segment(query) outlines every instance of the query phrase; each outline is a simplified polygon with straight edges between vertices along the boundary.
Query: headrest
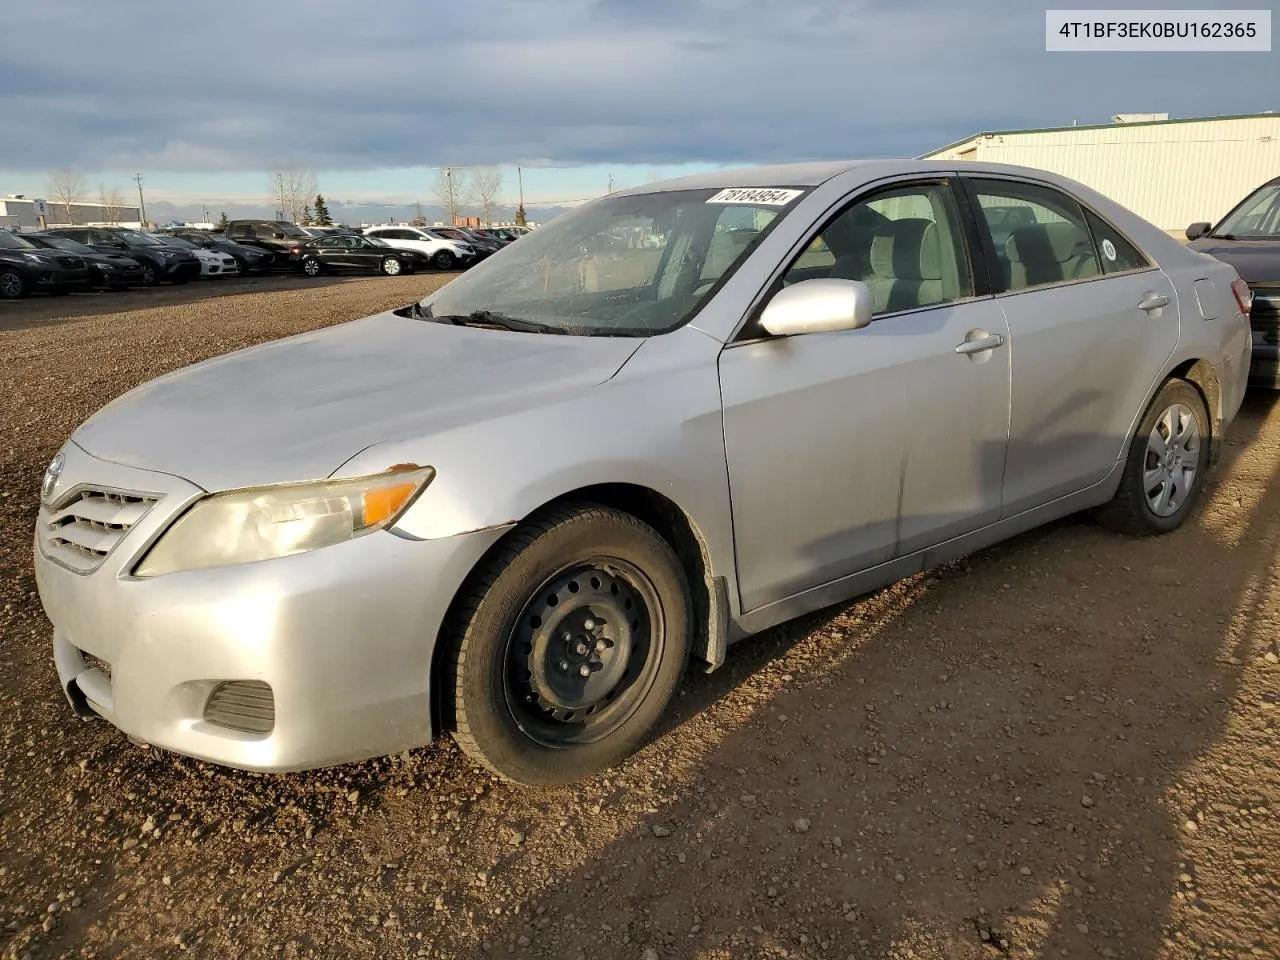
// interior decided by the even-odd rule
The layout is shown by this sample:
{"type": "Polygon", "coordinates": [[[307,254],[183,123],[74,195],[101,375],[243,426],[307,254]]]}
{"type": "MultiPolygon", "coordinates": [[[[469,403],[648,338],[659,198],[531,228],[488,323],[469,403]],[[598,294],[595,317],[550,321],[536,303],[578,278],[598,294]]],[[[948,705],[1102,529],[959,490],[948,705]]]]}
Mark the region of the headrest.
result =
{"type": "Polygon", "coordinates": [[[910,218],[887,222],[871,243],[871,265],[876,275],[884,279],[937,280],[941,278],[940,245],[936,226],[932,221],[922,218],[910,218]]]}
{"type": "Polygon", "coordinates": [[[1056,223],[1025,225],[1013,230],[1006,242],[1006,255],[1011,262],[1026,263],[1041,263],[1050,261],[1064,264],[1080,254],[1081,235],[1079,229],[1071,223],[1060,222],[1056,223]]]}

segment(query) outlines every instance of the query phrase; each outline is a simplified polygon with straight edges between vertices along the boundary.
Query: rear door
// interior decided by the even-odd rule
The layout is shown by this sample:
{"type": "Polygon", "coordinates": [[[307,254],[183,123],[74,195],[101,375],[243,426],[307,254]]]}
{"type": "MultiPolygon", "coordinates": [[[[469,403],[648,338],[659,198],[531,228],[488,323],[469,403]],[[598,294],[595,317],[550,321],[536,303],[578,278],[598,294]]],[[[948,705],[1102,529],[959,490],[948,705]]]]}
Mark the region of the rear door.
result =
{"type": "Polygon", "coordinates": [[[1003,516],[1008,516],[1091,486],[1106,477],[1126,450],[1131,426],[1179,340],[1179,317],[1176,293],[1170,280],[1119,230],[1066,194],[1046,184],[996,176],[965,179],[999,287],[997,298],[1008,322],[1012,349],[1011,428],[1005,475],[1003,516]]]}

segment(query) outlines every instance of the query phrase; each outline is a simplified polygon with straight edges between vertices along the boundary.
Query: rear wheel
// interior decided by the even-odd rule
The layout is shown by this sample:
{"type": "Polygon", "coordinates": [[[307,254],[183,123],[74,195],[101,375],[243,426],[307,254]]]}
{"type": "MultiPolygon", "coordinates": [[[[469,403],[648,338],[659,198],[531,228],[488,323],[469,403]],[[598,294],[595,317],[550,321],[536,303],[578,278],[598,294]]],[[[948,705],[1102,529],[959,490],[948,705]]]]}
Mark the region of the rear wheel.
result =
{"type": "Polygon", "coordinates": [[[1208,464],[1211,430],[1208,412],[1200,392],[1188,382],[1175,379],[1166,382],[1155,397],[1139,425],[1131,444],[1120,486],[1113,500],[1095,513],[1101,524],[1118,532],[1139,536],[1167,533],[1180,527],[1192,510],[1203,486],[1208,464]]]}
{"type": "Polygon", "coordinates": [[[613,765],[641,746],[673,697],[689,660],[690,603],[685,573],[670,546],[649,526],[622,511],[585,504],[556,509],[518,528],[465,589],[452,616],[445,681],[453,680],[453,736],[465,752],[502,778],[531,786],[572,782],[613,765]]]}
{"type": "Polygon", "coordinates": [[[159,282],[159,276],[158,272],[154,266],[145,262],[142,266],[142,281],[144,286],[156,286],[159,282]]]}
{"type": "Polygon", "coordinates": [[[392,276],[398,276],[402,271],[402,264],[398,257],[386,257],[381,264],[381,270],[385,275],[392,276]]]}
{"type": "Polygon", "coordinates": [[[456,264],[456,259],[451,251],[441,250],[434,255],[433,264],[437,269],[444,270],[453,270],[456,264]]]}

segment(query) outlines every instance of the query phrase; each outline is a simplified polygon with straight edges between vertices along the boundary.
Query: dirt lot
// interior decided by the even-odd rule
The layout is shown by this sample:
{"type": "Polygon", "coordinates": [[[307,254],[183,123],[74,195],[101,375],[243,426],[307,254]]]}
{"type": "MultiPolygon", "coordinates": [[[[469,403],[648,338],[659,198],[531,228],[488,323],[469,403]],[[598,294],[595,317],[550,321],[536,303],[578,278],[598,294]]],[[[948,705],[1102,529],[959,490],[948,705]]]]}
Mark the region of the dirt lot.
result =
{"type": "Polygon", "coordinates": [[[302,776],[248,776],[135,746],[103,723],[76,720],[58,690],[28,557],[40,472],[73,427],[107,400],[155,374],[223,351],[404,303],[441,279],[413,277],[305,284],[270,280],[213,300],[205,286],[124,296],[0,304],[0,604],[0,955],[7,957],[372,957],[721,958],[1277,957],[1280,946],[1280,778],[1276,746],[1280,641],[1280,410],[1266,394],[1249,399],[1203,511],[1178,535],[1138,542],[1112,537],[1083,520],[1068,521],[737,646],[723,671],[688,678],[677,711],[655,742],[621,769],[578,788],[527,792],[496,783],[467,764],[447,741],[397,757],[302,776]]]}

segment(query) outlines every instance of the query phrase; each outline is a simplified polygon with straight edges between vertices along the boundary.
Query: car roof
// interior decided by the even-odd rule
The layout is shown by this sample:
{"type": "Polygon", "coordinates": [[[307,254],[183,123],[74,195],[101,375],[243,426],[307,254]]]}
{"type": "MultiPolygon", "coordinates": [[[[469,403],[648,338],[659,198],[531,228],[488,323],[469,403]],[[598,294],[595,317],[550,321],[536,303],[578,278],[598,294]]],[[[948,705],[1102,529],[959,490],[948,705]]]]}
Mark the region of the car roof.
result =
{"type": "Polygon", "coordinates": [[[854,172],[863,173],[863,180],[870,181],[890,176],[918,174],[923,175],[962,172],[967,174],[998,173],[1021,176],[1069,185],[1071,181],[1043,170],[1008,164],[976,161],[897,159],[864,159],[853,160],[795,163],[725,169],[652,183],[626,190],[615,191],[615,196],[682,190],[739,187],[814,187],[843,174],[854,172]]]}

